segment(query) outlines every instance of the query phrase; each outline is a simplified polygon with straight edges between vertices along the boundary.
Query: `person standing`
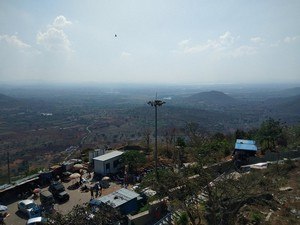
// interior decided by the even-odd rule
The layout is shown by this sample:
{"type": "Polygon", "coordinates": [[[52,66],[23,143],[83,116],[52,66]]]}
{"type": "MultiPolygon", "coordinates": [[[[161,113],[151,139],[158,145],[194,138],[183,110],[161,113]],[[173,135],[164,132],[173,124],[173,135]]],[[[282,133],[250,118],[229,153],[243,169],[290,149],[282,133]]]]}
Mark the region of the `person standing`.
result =
{"type": "Polygon", "coordinates": [[[92,185],[90,188],[91,199],[95,198],[94,197],[94,191],[92,185]]]}
{"type": "Polygon", "coordinates": [[[102,188],[103,190],[101,183],[100,185],[99,189],[100,187],[100,192],[99,193],[101,197],[102,194],[102,188]]]}
{"type": "Polygon", "coordinates": [[[95,189],[95,197],[97,198],[99,195],[99,189],[100,191],[99,183],[97,182],[94,187],[95,189]]]}

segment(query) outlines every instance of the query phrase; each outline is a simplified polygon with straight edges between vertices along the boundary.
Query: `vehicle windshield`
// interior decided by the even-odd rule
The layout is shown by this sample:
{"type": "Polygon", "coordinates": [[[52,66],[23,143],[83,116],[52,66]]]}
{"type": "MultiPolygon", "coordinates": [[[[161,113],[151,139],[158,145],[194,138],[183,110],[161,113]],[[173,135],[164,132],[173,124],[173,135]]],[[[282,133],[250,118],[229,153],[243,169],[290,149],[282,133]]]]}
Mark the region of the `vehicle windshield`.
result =
{"type": "Polygon", "coordinates": [[[63,186],[64,185],[58,184],[54,186],[54,188],[55,190],[60,192],[65,190],[63,186]]]}
{"type": "Polygon", "coordinates": [[[26,205],[26,209],[30,209],[36,207],[36,204],[34,203],[28,203],[30,204],[26,205]]]}

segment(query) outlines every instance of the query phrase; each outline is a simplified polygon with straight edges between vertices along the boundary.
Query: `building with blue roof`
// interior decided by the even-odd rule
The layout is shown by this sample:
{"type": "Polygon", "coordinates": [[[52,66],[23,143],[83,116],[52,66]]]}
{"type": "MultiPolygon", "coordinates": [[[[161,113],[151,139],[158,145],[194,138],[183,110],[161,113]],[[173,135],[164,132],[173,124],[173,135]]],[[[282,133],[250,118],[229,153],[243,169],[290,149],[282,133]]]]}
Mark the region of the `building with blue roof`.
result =
{"type": "Polygon", "coordinates": [[[257,149],[256,142],[252,140],[237,139],[235,145],[235,150],[240,151],[255,151],[256,153],[257,149]]]}
{"type": "Polygon", "coordinates": [[[235,145],[234,152],[233,150],[234,162],[236,167],[239,168],[243,165],[247,164],[249,157],[255,156],[256,153],[258,149],[256,145],[256,142],[253,140],[237,139],[235,145]]]}

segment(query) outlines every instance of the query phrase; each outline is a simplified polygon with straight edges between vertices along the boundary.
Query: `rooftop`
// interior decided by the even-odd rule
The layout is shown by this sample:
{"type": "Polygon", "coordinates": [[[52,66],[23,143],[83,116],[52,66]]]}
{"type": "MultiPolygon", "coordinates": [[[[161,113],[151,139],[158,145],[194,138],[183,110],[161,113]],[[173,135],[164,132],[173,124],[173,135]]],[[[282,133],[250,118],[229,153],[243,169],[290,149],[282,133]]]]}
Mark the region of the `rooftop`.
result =
{"type": "Polygon", "coordinates": [[[257,146],[255,145],[255,141],[251,140],[249,140],[237,139],[235,145],[235,149],[238,150],[254,151],[257,151],[257,146]]]}
{"type": "Polygon", "coordinates": [[[8,184],[0,185],[0,193],[14,188],[18,186],[20,186],[24,184],[28,183],[32,181],[40,179],[39,178],[39,174],[34,174],[29,176],[28,176],[24,178],[17,180],[13,182],[11,183],[13,184],[8,184]]]}
{"type": "Polygon", "coordinates": [[[114,208],[116,208],[133,199],[137,198],[139,195],[137,193],[124,188],[121,189],[116,191],[108,195],[101,197],[100,198],[91,200],[91,204],[96,204],[104,203],[109,205],[113,207],[114,208]]]}
{"type": "Polygon", "coordinates": [[[238,139],[237,138],[236,143],[245,144],[250,144],[254,145],[257,143],[253,140],[248,140],[242,139],[238,139]]]}
{"type": "Polygon", "coordinates": [[[123,154],[123,153],[124,152],[120,151],[115,150],[117,151],[113,151],[97,157],[93,158],[94,160],[101,161],[106,161],[110,159],[114,158],[123,154]]]}

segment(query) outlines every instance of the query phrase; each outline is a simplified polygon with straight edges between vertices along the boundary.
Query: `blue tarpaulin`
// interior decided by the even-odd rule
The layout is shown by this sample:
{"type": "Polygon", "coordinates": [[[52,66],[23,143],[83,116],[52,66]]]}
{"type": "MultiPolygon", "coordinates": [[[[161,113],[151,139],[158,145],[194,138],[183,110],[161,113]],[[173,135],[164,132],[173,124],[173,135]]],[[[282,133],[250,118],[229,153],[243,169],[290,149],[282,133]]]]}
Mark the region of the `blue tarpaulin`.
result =
{"type": "Polygon", "coordinates": [[[237,139],[235,145],[235,150],[240,150],[253,151],[257,151],[257,146],[255,145],[255,141],[251,140],[249,140],[237,139]]]}

